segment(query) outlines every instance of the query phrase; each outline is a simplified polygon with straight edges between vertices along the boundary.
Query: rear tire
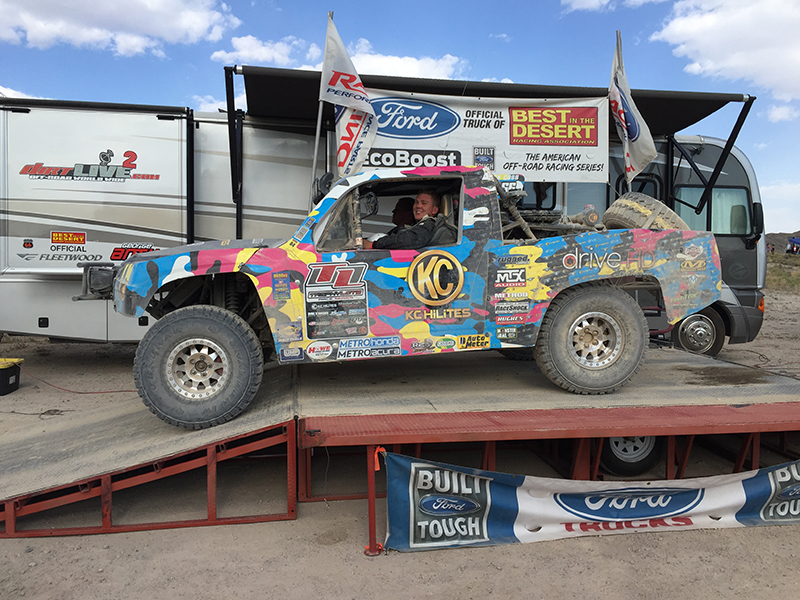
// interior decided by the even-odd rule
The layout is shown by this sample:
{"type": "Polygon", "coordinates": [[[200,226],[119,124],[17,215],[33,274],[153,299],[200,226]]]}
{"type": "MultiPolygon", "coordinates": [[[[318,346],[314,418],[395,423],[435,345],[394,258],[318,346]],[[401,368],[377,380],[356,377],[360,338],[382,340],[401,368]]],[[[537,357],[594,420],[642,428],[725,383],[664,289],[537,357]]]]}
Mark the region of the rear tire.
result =
{"type": "Polygon", "coordinates": [[[563,291],[552,301],[543,318],[535,350],[537,363],[541,370],[552,382],[566,390],[580,394],[605,394],[623,387],[640,368],[648,342],[648,326],[642,310],[630,295],[619,289],[603,283],[591,283],[563,291]]]}
{"type": "Polygon", "coordinates": [[[689,230],[688,225],[673,211],[661,202],[650,196],[636,192],[629,192],[617,199],[606,211],[603,215],[602,220],[607,229],[636,229],[640,228],[689,230]]]}
{"type": "Polygon", "coordinates": [[[725,325],[720,315],[712,307],[707,307],[702,310],[685,318],[674,327],[671,334],[671,338],[676,348],[684,349],[690,352],[714,357],[718,355],[724,345],[725,337],[725,325]]]}
{"type": "Polygon", "coordinates": [[[182,308],[170,313],[155,323],[145,335],[137,349],[134,362],[134,381],[144,404],[155,414],[167,423],[189,429],[206,428],[229,421],[241,413],[253,399],[260,385],[263,373],[263,354],[258,338],[250,326],[238,315],[219,307],[202,305],[182,308]]]}

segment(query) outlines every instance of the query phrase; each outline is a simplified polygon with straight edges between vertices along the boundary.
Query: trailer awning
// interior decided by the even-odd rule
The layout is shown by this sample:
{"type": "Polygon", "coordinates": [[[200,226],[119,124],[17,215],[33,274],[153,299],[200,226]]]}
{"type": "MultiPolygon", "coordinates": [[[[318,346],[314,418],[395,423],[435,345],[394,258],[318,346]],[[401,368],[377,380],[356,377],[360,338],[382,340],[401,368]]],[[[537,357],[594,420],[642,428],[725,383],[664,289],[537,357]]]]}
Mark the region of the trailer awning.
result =
{"type": "MultiPolygon", "coordinates": [[[[313,128],[316,123],[321,72],[246,66],[236,67],[236,71],[244,76],[248,115],[279,125],[301,128],[313,128]]],[[[607,95],[608,88],[553,86],[397,77],[370,75],[361,75],[365,87],[385,90],[474,97],[517,98],[561,98],[598,97],[607,95]]],[[[634,101],[654,136],[675,134],[719,110],[730,102],[744,102],[749,97],[743,94],[688,92],[653,90],[632,90],[634,101]]],[[[334,109],[326,103],[323,113],[323,127],[332,129],[334,109]]]]}

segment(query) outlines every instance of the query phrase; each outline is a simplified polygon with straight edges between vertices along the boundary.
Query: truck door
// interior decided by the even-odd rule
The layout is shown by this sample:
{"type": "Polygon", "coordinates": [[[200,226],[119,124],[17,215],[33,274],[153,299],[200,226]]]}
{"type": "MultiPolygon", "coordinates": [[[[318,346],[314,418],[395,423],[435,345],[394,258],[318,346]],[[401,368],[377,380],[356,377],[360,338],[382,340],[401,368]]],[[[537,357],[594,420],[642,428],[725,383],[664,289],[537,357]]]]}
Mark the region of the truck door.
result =
{"type": "Polygon", "coordinates": [[[374,180],[350,189],[335,205],[329,222],[320,224],[322,231],[316,244],[323,258],[319,265],[310,265],[305,287],[307,337],[312,340],[339,340],[335,358],[341,360],[396,354],[412,354],[489,347],[492,341],[485,331],[486,261],[483,245],[476,243],[474,209],[471,213],[464,207],[463,178],[374,180]],[[400,198],[412,196],[429,187],[441,195],[441,212],[456,235],[456,242],[431,245],[423,248],[394,250],[356,248],[356,238],[367,239],[391,229],[390,215],[400,198]],[[377,338],[372,341],[348,338],[377,338]]]}

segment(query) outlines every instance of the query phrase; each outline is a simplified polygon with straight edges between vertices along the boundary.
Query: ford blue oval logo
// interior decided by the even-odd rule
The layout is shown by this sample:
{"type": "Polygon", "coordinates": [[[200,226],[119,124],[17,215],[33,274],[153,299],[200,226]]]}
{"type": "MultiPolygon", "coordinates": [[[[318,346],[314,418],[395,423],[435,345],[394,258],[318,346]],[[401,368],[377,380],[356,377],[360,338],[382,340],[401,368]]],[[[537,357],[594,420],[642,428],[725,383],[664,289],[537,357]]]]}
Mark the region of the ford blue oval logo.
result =
{"type": "Polygon", "coordinates": [[[796,484],[786,488],[781,491],[777,496],[778,498],[783,499],[793,499],[800,498],[800,484],[796,484]]]}
{"type": "Polygon", "coordinates": [[[410,139],[423,139],[443,136],[453,131],[459,126],[461,119],[456,112],[441,104],[427,101],[404,98],[391,97],[371,100],[378,122],[378,135],[391,138],[410,139]]]}
{"type": "Polygon", "coordinates": [[[626,488],[628,489],[609,490],[587,493],[556,494],[554,498],[561,507],[576,516],[594,521],[611,521],[662,518],[686,513],[698,505],[703,498],[704,490],[698,489],[662,488],[626,488]]]}
{"type": "Polygon", "coordinates": [[[419,507],[421,511],[429,515],[442,516],[448,516],[473,513],[481,509],[480,505],[474,501],[464,497],[455,495],[439,494],[431,494],[422,497],[419,501],[419,507]]]}

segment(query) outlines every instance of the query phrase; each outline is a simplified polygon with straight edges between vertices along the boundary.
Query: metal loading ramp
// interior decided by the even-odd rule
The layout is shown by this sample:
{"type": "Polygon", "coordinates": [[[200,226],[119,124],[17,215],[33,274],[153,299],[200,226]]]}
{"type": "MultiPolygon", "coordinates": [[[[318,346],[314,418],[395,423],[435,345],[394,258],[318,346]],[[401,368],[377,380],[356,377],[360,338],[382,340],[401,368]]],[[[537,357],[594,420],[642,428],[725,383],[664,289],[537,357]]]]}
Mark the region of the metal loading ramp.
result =
{"type": "Polygon", "coordinates": [[[607,396],[577,396],[555,387],[529,362],[510,361],[494,351],[296,366],[274,366],[267,369],[260,392],[249,408],[232,422],[206,430],[186,431],[161,423],[135,397],[78,419],[67,415],[43,434],[39,428],[15,432],[0,439],[0,537],[102,532],[294,518],[299,469],[302,500],[309,471],[305,453],[318,446],[362,446],[451,441],[493,441],[516,439],[576,439],[582,444],[577,454],[584,466],[572,476],[591,477],[589,440],[626,435],[688,436],[693,434],[800,430],[800,380],[669,349],[649,349],[645,365],[626,388],[607,396]],[[278,444],[286,444],[287,512],[235,520],[219,518],[216,513],[216,463],[278,444]],[[171,474],[206,467],[208,486],[208,518],[188,521],[117,525],[112,518],[112,493],[171,474]],[[16,526],[19,518],[91,497],[100,499],[101,521],[98,526],[30,531],[16,526]]]}

